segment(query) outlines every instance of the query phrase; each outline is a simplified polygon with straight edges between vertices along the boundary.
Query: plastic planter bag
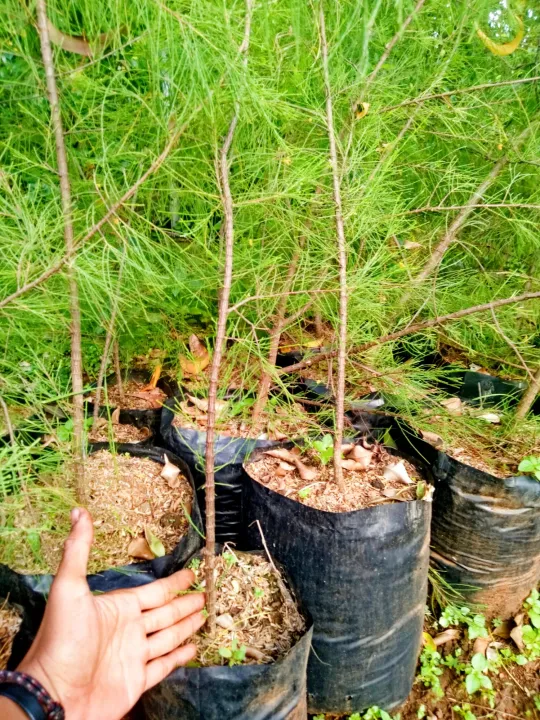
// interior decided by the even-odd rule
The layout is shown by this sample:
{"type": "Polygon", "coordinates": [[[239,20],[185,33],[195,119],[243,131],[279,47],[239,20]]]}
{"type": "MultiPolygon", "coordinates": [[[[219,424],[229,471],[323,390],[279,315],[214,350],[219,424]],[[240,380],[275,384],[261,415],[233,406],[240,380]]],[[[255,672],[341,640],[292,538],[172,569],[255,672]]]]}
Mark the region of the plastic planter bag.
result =
{"type": "Polygon", "coordinates": [[[333,513],[315,509],[278,494],[249,478],[246,482],[245,495],[246,524],[250,546],[260,548],[262,544],[256,521],[259,521],[270,552],[286,569],[294,591],[314,620],[313,648],[308,665],[308,708],[311,713],[347,714],[361,711],[373,705],[390,710],[403,703],[411,690],[420,649],[427,590],[431,504],[423,501],[397,503],[341,513],[333,513]]]}
{"type": "MultiPolygon", "coordinates": [[[[188,532],[180,540],[170,555],[117,568],[113,568],[87,577],[91,591],[105,592],[139,586],[167,576],[184,567],[186,562],[201,546],[202,521],[195,493],[191,514],[192,524],[189,525],[188,532]]],[[[5,565],[0,565],[0,599],[9,598],[10,602],[22,608],[22,625],[14,640],[9,666],[15,668],[29,649],[41,622],[45,607],[46,599],[54,577],[48,574],[34,575],[17,573],[5,565]]],[[[120,444],[116,446],[117,453],[127,453],[140,457],[147,457],[163,465],[165,452],[162,448],[120,444]]],[[[189,469],[182,459],[167,452],[168,459],[178,466],[194,489],[194,482],[189,469]]],[[[108,443],[100,443],[93,446],[93,451],[109,448],[108,443]]]]}
{"type": "Polygon", "coordinates": [[[227,666],[199,667],[180,667],[158,685],[143,695],[142,704],[146,720],[307,720],[306,691],[306,670],[312,639],[313,630],[310,623],[305,633],[284,657],[274,663],[227,666]]]}
{"type": "MultiPolygon", "coordinates": [[[[540,579],[540,483],[531,477],[520,476],[501,479],[456,460],[425,442],[406,424],[387,416],[385,424],[399,449],[427,462],[435,479],[431,536],[431,564],[468,602],[483,605],[485,614],[489,617],[509,618],[518,611],[523,601],[540,579]]],[[[370,423],[369,414],[364,413],[352,419],[355,426],[365,431],[370,423]]],[[[385,416],[375,415],[373,425],[382,423],[385,416]]]]}
{"type": "MultiPolygon", "coordinates": [[[[216,540],[221,543],[233,542],[240,548],[245,547],[244,534],[244,525],[242,515],[242,492],[244,480],[243,464],[245,460],[255,449],[273,447],[280,444],[272,441],[229,437],[217,434],[215,441],[215,481],[216,503],[216,540]]],[[[187,463],[194,476],[199,504],[204,518],[205,502],[204,485],[205,481],[204,462],[206,439],[206,433],[188,428],[178,428],[173,425],[174,413],[172,409],[178,399],[174,398],[163,407],[161,422],[161,436],[164,444],[187,463]]]]}

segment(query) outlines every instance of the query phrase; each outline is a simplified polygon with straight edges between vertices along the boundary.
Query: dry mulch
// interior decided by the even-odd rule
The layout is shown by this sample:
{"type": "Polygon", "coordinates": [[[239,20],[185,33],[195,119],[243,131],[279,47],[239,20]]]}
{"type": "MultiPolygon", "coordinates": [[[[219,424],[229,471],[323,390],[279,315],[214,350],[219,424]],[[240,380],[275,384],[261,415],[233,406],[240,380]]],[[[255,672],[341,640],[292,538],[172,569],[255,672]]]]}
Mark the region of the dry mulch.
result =
{"type": "Polygon", "coordinates": [[[501,479],[503,479],[517,473],[517,468],[512,461],[505,462],[498,458],[492,458],[490,454],[475,447],[464,447],[459,447],[447,449],[448,455],[462,463],[501,479]]]}
{"type": "Polygon", "coordinates": [[[23,618],[12,605],[5,601],[0,601],[0,670],[6,669],[7,663],[9,659],[14,638],[18,631],[23,618]]]}
{"type": "Polygon", "coordinates": [[[146,427],[141,428],[128,424],[109,424],[105,418],[99,418],[100,422],[94,429],[94,426],[88,436],[90,442],[103,442],[130,443],[134,444],[143,442],[149,439],[152,435],[152,431],[146,427]]]}
{"type": "MultiPolygon", "coordinates": [[[[227,412],[232,407],[233,401],[219,400],[217,406],[216,431],[220,434],[236,438],[255,438],[279,441],[287,438],[305,435],[310,431],[319,430],[319,426],[314,419],[304,407],[298,403],[280,405],[273,411],[265,410],[261,415],[260,421],[256,428],[242,417],[226,419],[227,412]]],[[[207,424],[207,413],[205,407],[206,399],[197,398],[199,407],[191,399],[187,398],[176,405],[175,409],[176,413],[173,422],[173,427],[194,429],[205,433],[207,424]]]]}
{"type": "MultiPolygon", "coordinates": [[[[302,462],[318,471],[318,476],[313,480],[302,480],[298,469],[283,470],[283,462],[279,459],[263,454],[261,459],[249,464],[246,468],[251,477],[272,490],[311,507],[330,512],[347,512],[369,507],[384,503],[393,503],[401,501],[411,501],[417,499],[417,482],[426,480],[420,470],[408,461],[390,454],[380,445],[374,454],[370,466],[364,470],[343,470],[346,493],[340,491],[333,478],[333,460],[326,465],[322,465],[317,454],[311,449],[301,456],[302,462]],[[408,485],[397,479],[385,479],[384,474],[385,467],[396,463],[402,460],[409,476],[413,480],[413,484],[408,485]],[[283,475],[276,474],[278,469],[283,475]]],[[[298,448],[292,451],[300,454],[298,448]]]]}
{"type": "MultiPolygon", "coordinates": [[[[117,385],[112,385],[107,387],[107,398],[103,389],[101,393],[101,405],[107,405],[110,407],[120,407],[123,409],[137,409],[141,410],[156,409],[160,408],[164,403],[167,398],[166,393],[158,388],[145,390],[149,384],[133,379],[129,379],[123,386],[124,397],[122,398],[117,385]]],[[[93,394],[87,398],[93,403],[95,397],[93,394]]]]}
{"type": "MultiPolygon", "coordinates": [[[[220,653],[220,649],[245,648],[245,658],[238,661],[244,664],[257,664],[273,662],[285,656],[305,631],[305,622],[288,590],[267,559],[263,556],[236,551],[226,547],[223,554],[216,557],[217,619],[218,626],[215,638],[211,638],[201,630],[193,639],[198,648],[197,662],[202,666],[227,665],[231,661],[220,653]]],[[[204,560],[194,569],[199,587],[204,586],[204,560]]]]}

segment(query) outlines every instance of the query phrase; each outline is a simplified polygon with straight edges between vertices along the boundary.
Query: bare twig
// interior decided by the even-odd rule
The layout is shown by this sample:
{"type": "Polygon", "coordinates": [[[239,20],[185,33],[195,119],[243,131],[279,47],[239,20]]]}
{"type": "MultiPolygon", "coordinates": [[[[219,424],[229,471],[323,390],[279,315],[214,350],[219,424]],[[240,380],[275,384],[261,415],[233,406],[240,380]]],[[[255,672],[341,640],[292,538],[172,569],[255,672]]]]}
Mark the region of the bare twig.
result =
{"type": "MultiPolygon", "coordinates": [[[[205,565],[206,590],[209,632],[211,636],[215,635],[216,627],[216,590],[214,573],[215,561],[215,473],[214,467],[215,459],[214,447],[217,393],[221,360],[223,354],[230,292],[232,280],[234,235],[233,201],[230,187],[228,154],[232,143],[239,116],[239,107],[236,103],[235,111],[217,161],[217,175],[224,215],[225,247],[225,261],[223,273],[223,286],[219,294],[218,318],[216,336],[209,383],[205,459],[206,536],[205,565]]],[[[245,30],[241,49],[244,67],[246,67],[250,36],[253,0],[246,0],[245,30]]]]}
{"type": "Polygon", "coordinates": [[[202,109],[204,104],[200,104],[185,123],[173,133],[163,150],[141,177],[129,188],[119,200],[114,203],[101,219],[94,224],[83,237],[73,245],[60,260],[39,276],[0,301],[0,310],[4,307],[44,282],[63,268],[83,245],[87,243],[117,212],[138,190],[143,183],[154,173],[159,169],[189,124],[194,115],[202,109]]]}
{"type": "Polygon", "coordinates": [[[487,83],[466,88],[458,89],[430,95],[425,95],[404,101],[399,104],[382,108],[377,112],[380,114],[388,112],[415,104],[419,104],[429,100],[443,98],[461,94],[474,92],[480,90],[533,82],[540,80],[540,75],[528,78],[522,78],[494,83],[487,83]]]}
{"type": "Polygon", "coordinates": [[[124,405],[125,399],[123,387],[123,381],[122,377],[120,360],[119,345],[118,340],[115,340],[113,344],[113,361],[115,370],[116,378],[116,385],[118,392],[120,403],[124,405]]]}
{"type": "Polygon", "coordinates": [[[328,53],[325,20],[323,5],[321,0],[319,12],[319,27],[322,55],[322,60],[326,99],[326,119],[329,142],[330,162],[332,171],[333,191],[339,270],[340,299],[339,304],[338,363],[338,371],[336,395],[336,410],[334,440],[334,479],[341,491],[345,491],[341,461],[341,449],[343,437],[344,413],[345,379],[347,333],[347,260],[346,241],[342,209],[341,188],[337,155],[337,145],[334,125],[332,95],[329,72],[328,53]]]}
{"type": "Polygon", "coordinates": [[[46,5],[46,0],[37,0],[38,26],[53,128],[55,136],[56,151],[63,216],[66,253],[71,258],[66,267],[68,280],[71,329],[71,374],[73,397],[73,445],[75,481],[78,499],[82,504],[86,498],[86,488],[84,478],[84,419],[81,332],[81,316],[76,272],[72,262],[76,249],[73,227],[73,213],[69,175],[60,107],[56,83],[54,64],[49,33],[46,5]]]}
{"type": "MultiPolygon", "coordinates": [[[[497,300],[489,303],[468,307],[453,313],[410,325],[403,329],[380,337],[376,339],[350,349],[348,354],[358,354],[377,346],[387,343],[413,333],[421,331],[477,313],[487,311],[507,305],[540,298],[540,291],[527,293],[517,296],[497,300]]],[[[332,350],[319,353],[313,357],[279,370],[280,375],[299,371],[311,366],[327,358],[337,356],[337,350],[332,350]]]]}
{"type": "Polygon", "coordinates": [[[374,69],[366,79],[366,80],[363,90],[365,93],[369,87],[388,58],[393,48],[396,44],[399,41],[417,13],[421,10],[426,0],[418,0],[414,8],[404,21],[401,26],[392,38],[387,44],[383,53],[374,69]]]}
{"type": "Polygon", "coordinates": [[[540,392],[540,366],[534,375],[532,382],[522,397],[517,407],[515,416],[516,420],[520,420],[524,419],[530,410],[536,399],[536,397],[540,392]]]}
{"type": "Polygon", "coordinates": [[[270,346],[267,361],[267,368],[263,370],[260,379],[257,398],[253,409],[252,420],[254,427],[259,421],[260,416],[266,404],[271,384],[271,377],[270,368],[274,367],[276,362],[279,346],[280,337],[283,331],[285,316],[289,294],[295,275],[300,255],[300,247],[293,252],[289,265],[286,277],[283,286],[283,293],[278,302],[276,314],[273,325],[270,332],[270,346]]]}
{"type": "Polygon", "coordinates": [[[15,445],[15,438],[13,428],[10,417],[9,412],[7,405],[2,397],[0,395],[0,405],[2,409],[7,430],[11,445],[15,445]]]}
{"type": "MultiPolygon", "coordinates": [[[[415,287],[424,282],[439,265],[448,248],[454,241],[470,215],[478,205],[478,201],[482,199],[485,193],[493,183],[500,173],[509,162],[508,152],[495,164],[483,182],[474,191],[466,204],[462,208],[431,254],[423,269],[412,281],[411,285],[415,287]]],[[[521,145],[528,136],[534,126],[530,124],[516,139],[516,146],[521,145]]],[[[403,295],[400,302],[404,304],[411,298],[412,290],[408,289],[403,295]]]]}

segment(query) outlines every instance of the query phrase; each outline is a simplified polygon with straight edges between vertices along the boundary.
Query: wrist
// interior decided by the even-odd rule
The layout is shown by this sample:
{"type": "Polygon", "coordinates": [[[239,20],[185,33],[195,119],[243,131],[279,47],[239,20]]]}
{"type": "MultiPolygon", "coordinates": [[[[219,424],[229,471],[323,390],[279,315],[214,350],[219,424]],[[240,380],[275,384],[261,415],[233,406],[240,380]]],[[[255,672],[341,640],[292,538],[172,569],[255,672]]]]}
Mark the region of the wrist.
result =
{"type": "Polygon", "coordinates": [[[0,696],[0,717],[4,720],[28,720],[27,714],[21,709],[17,703],[10,699],[2,696],[0,696]]]}

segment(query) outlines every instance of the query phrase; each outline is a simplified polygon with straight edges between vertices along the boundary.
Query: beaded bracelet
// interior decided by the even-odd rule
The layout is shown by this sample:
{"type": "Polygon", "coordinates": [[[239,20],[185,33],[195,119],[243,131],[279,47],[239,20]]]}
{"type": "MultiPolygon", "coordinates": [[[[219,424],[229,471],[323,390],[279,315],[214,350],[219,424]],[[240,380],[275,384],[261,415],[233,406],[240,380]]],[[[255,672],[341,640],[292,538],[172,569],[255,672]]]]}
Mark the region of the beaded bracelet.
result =
{"type": "Polygon", "coordinates": [[[43,686],[36,680],[25,673],[14,671],[0,670],[0,695],[11,699],[33,720],[65,720],[65,713],[62,705],[53,700],[43,686]]]}

